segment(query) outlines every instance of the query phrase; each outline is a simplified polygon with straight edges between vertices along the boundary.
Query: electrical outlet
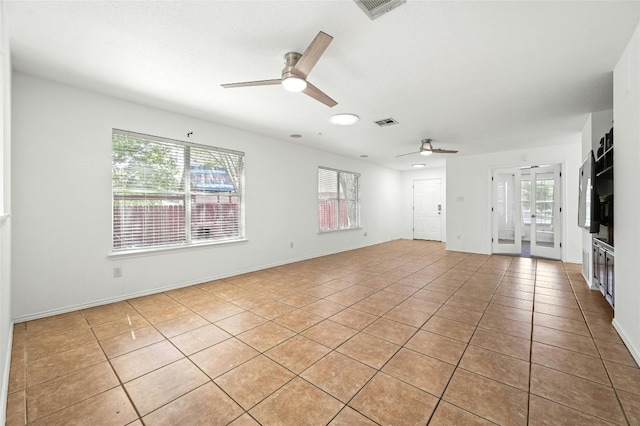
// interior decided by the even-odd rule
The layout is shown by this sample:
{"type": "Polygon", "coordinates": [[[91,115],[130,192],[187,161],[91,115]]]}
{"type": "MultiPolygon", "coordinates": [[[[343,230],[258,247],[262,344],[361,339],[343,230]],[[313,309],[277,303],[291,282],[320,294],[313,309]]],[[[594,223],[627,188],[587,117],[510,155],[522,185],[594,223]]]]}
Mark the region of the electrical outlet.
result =
{"type": "Polygon", "coordinates": [[[122,268],[120,267],[114,267],[113,270],[113,276],[114,278],[118,278],[122,276],[122,268]]]}
{"type": "Polygon", "coordinates": [[[290,248],[294,248],[294,244],[292,241],[290,244],[290,248]]]}
{"type": "Polygon", "coordinates": [[[367,237],[368,233],[366,232],[364,232],[364,237],[367,237]]]}

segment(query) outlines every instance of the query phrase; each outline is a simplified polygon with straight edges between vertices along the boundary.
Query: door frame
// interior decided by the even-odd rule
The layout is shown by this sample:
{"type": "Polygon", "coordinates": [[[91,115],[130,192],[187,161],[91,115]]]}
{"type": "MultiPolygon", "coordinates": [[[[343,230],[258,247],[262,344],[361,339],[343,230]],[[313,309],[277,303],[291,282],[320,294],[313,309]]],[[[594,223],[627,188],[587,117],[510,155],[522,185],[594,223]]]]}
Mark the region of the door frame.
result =
{"type": "MultiPolygon", "coordinates": [[[[531,167],[532,194],[535,194],[536,184],[535,176],[539,173],[548,173],[550,172],[554,174],[554,203],[553,212],[554,242],[554,247],[544,247],[536,245],[537,239],[537,226],[534,222],[532,216],[531,237],[531,255],[537,257],[541,257],[560,260],[562,259],[562,238],[563,234],[562,201],[562,178],[561,173],[562,169],[560,164],[554,164],[546,166],[531,167]]],[[[531,201],[536,201],[534,196],[531,201]]]]}
{"type": "MultiPolygon", "coordinates": [[[[444,179],[441,177],[431,177],[433,178],[417,179],[412,180],[412,239],[415,239],[415,186],[416,182],[431,181],[436,181],[436,180],[440,182],[440,203],[441,207],[440,218],[440,240],[436,240],[441,242],[445,242],[445,230],[446,204],[444,183],[444,179]]],[[[425,240],[428,241],[437,241],[435,240],[425,240]]]]}
{"type": "MultiPolygon", "coordinates": [[[[562,174],[565,164],[554,162],[543,165],[528,165],[491,167],[489,170],[489,201],[491,208],[488,223],[490,227],[490,252],[493,254],[510,254],[521,255],[521,253],[508,253],[496,251],[493,243],[495,226],[496,226],[494,210],[495,210],[495,188],[493,179],[496,172],[500,172],[517,171],[518,176],[521,183],[521,171],[524,169],[548,168],[557,171],[557,180],[554,186],[554,193],[557,203],[554,207],[556,211],[557,222],[559,225],[555,235],[557,257],[550,253],[544,253],[531,256],[560,260],[564,259],[564,252],[565,248],[561,246],[565,237],[564,216],[565,212],[561,209],[564,207],[565,188],[562,174]]],[[[518,191],[518,209],[520,217],[522,208],[520,191],[518,191]]],[[[522,232],[520,237],[522,240],[522,232]]]]}

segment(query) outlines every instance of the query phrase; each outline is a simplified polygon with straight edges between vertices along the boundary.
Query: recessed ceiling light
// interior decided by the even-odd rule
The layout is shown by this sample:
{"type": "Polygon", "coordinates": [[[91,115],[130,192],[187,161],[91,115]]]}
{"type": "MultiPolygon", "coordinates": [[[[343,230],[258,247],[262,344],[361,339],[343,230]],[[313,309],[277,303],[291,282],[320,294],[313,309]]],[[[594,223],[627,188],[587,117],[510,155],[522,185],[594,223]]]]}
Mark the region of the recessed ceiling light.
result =
{"type": "Polygon", "coordinates": [[[303,136],[299,134],[291,134],[290,137],[293,138],[300,138],[303,136]]]}
{"type": "Polygon", "coordinates": [[[413,164],[412,167],[417,168],[421,168],[425,167],[425,164],[413,164]]]}
{"type": "Polygon", "coordinates": [[[330,123],[336,125],[348,126],[356,124],[359,120],[359,117],[357,115],[349,113],[344,113],[340,114],[336,114],[330,117],[329,120],[330,123]]]}

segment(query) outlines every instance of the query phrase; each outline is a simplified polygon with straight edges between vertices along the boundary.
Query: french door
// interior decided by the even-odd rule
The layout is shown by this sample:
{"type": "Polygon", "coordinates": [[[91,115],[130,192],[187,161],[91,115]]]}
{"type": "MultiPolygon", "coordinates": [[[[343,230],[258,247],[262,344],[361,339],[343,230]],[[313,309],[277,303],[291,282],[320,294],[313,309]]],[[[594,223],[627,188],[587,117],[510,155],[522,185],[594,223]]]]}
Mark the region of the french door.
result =
{"type": "Polygon", "coordinates": [[[531,247],[531,255],[554,259],[561,259],[561,224],[560,169],[559,165],[531,168],[531,237],[530,241],[531,247]]]}
{"type": "Polygon", "coordinates": [[[528,247],[532,256],[556,259],[561,259],[561,220],[560,165],[551,165],[528,168],[496,169],[493,173],[492,210],[492,253],[521,255],[523,249],[523,241],[528,247]]]}
{"type": "Polygon", "coordinates": [[[521,178],[520,169],[496,169],[493,173],[492,228],[492,252],[499,254],[509,254],[520,255],[521,251],[522,237],[521,209],[520,180],[521,178]]]}

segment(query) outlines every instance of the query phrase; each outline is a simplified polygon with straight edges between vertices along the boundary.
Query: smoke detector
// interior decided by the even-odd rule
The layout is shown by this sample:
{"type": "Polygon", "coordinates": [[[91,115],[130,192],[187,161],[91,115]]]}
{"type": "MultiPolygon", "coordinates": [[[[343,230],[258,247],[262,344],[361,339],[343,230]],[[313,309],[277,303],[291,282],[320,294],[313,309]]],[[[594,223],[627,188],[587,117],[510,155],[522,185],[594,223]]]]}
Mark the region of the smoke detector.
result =
{"type": "Polygon", "coordinates": [[[354,0],[370,19],[373,20],[383,15],[400,6],[406,2],[406,0],[354,0]]]}

